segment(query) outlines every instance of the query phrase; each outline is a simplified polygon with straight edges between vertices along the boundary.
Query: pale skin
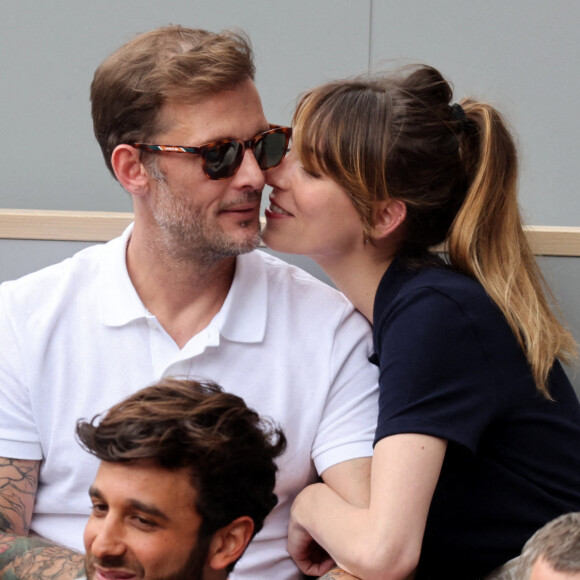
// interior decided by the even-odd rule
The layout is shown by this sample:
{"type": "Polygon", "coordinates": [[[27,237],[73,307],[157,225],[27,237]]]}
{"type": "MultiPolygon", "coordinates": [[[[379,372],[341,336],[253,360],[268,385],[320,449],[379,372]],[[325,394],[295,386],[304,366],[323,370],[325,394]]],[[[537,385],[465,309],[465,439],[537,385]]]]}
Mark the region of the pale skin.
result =
{"type": "MultiPolygon", "coordinates": [[[[322,574],[332,567],[332,558],[345,571],[363,580],[399,580],[412,577],[417,566],[429,508],[445,456],[447,441],[430,436],[410,433],[390,436],[378,442],[375,448],[372,464],[370,503],[368,507],[352,505],[324,484],[312,484],[299,494],[293,505],[289,531],[288,550],[303,572],[311,575],[322,574]],[[315,544],[321,546],[331,556],[325,560],[320,559],[320,548],[314,549],[315,544]]],[[[296,152],[292,151],[278,167],[269,171],[267,182],[273,188],[263,238],[267,245],[278,251],[308,255],[316,261],[362,314],[372,323],[374,300],[379,282],[396,254],[400,239],[400,227],[406,216],[406,204],[396,200],[377,203],[375,219],[370,235],[375,243],[365,243],[363,225],[345,190],[327,176],[310,174],[302,166],[296,152]]]]}
{"type": "MultiPolygon", "coordinates": [[[[211,181],[203,172],[200,157],[174,153],[161,154],[156,157],[158,169],[163,177],[162,183],[143,162],[141,151],[129,145],[119,145],[112,153],[112,164],[119,182],[132,196],[135,218],[134,228],[127,250],[127,265],[130,278],[145,307],[152,313],[180,348],[207,326],[221,308],[231,285],[235,270],[235,256],[214,259],[199,259],[215,239],[222,245],[248,251],[258,244],[260,200],[266,173],[260,169],[252,152],[246,149],[240,168],[233,177],[220,181],[211,181]],[[205,237],[190,239],[191,222],[202,223],[205,237]],[[179,232],[166,225],[172,222],[179,224],[179,232]]],[[[199,146],[223,138],[250,139],[269,128],[255,85],[250,79],[231,90],[196,104],[165,103],[160,112],[164,120],[164,133],[155,136],[156,143],[199,146]]],[[[4,531],[19,537],[5,539],[11,542],[31,541],[27,538],[38,480],[38,462],[23,462],[19,460],[0,459],[0,520],[9,522],[4,531]],[[12,479],[15,465],[29,468],[28,483],[15,485],[12,479]],[[10,495],[5,495],[2,486],[10,487],[10,495]]],[[[370,457],[343,462],[326,470],[321,477],[338,495],[354,505],[368,505],[370,473],[370,457]]],[[[63,564],[59,572],[44,576],[40,564],[44,565],[48,552],[38,554],[39,571],[27,571],[27,578],[47,578],[70,580],[81,574],[82,555],[59,546],[63,564]]],[[[12,566],[9,550],[0,561],[0,579],[3,566],[12,566]]],[[[11,578],[19,578],[16,570],[11,578]]],[[[71,433],[71,445],[75,444],[71,433]]]]}
{"type": "Polygon", "coordinates": [[[318,580],[359,580],[354,576],[343,570],[337,567],[336,567],[323,574],[325,575],[320,576],[318,580]]]}
{"type": "Polygon", "coordinates": [[[556,571],[541,555],[533,565],[530,573],[529,580],[580,580],[580,569],[574,572],[560,571],[556,571]]]}

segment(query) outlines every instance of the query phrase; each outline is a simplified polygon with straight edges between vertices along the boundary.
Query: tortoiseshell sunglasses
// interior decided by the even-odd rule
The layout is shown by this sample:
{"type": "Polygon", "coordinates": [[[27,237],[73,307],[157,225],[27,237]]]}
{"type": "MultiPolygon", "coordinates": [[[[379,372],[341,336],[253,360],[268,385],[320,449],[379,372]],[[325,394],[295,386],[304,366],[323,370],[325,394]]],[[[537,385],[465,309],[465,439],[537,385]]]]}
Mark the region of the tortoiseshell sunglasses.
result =
{"type": "Polygon", "coordinates": [[[209,179],[216,180],[226,179],[233,176],[238,170],[241,165],[244,153],[247,148],[252,150],[259,166],[263,170],[272,168],[280,164],[287,152],[292,129],[288,127],[270,125],[270,129],[249,140],[227,139],[211,142],[199,147],[147,144],[149,143],[133,143],[133,147],[152,152],[167,152],[200,155],[202,159],[202,168],[205,174],[209,179]]]}

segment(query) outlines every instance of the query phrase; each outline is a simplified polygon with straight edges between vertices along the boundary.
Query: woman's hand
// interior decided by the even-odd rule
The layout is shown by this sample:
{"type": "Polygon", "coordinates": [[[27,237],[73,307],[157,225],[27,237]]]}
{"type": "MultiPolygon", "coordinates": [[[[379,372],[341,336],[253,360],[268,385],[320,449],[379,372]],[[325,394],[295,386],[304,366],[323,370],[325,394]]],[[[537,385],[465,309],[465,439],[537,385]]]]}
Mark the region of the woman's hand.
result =
{"type": "Polygon", "coordinates": [[[295,512],[300,509],[301,496],[308,494],[308,488],[306,488],[296,499],[293,505],[288,530],[287,550],[301,571],[305,574],[311,576],[321,576],[333,568],[335,563],[325,550],[317,544],[310,534],[298,521],[295,516],[295,512]]]}
{"type": "Polygon", "coordinates": [[[312,575],[327,573],[332,567],[332,557],[342,569],[361,579],[400,580],[407,579],[417,567],[430,503],[437,483],[447,446],[445,440],[422,434],[405,433],[386,437],[375,445],[372,468],[370,504],[368,508],[355,506],[346,501],[327,485],[320,483],[308,486],[296,498],[292,506],[289,530],[288,550],[302,572],[312,575]]]}

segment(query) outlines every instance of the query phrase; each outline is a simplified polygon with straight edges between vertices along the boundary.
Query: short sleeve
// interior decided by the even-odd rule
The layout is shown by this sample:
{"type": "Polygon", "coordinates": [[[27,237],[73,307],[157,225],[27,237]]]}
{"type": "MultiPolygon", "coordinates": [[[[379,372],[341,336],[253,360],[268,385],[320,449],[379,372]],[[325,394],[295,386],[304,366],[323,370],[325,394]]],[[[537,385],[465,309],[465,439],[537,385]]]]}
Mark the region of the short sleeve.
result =
{"type": "Polygon", "coordinates": [[[36,427],[34,421],[26,379],[26,374],[22,348],[19,338],[16,334],[10,314],[8,284],[4,283],[0,288],[0,457],[6,457],[22,459],[42,459],[42,452],[36,427]]]}
{"type": "Polygon", "coordinates": [[[377,367],[368,362],[368,358],[372,351],[372,339],[370,326],[366,320],[349,306],[340,324],[336,329],[329,363],[330,367],[331,384],[322,416],[313,445],[312,457],[319,474],[335,464],[351,459],[373,456],[372,444],[376,427],[378,408],[378,376],[377,367]]]}
{"type": "Polygon", "coordinates": [[[379,420],[375,441],[392,434],[412,432],[431,435],[458,443],[475,451],[482,433],[502,404],[502,397],[493,370],[488,362],[476,319],[450,296],[430,287],[414,289],[403,298],[397,300],[379,328],[381,369],[380,378],[379,420]]]}

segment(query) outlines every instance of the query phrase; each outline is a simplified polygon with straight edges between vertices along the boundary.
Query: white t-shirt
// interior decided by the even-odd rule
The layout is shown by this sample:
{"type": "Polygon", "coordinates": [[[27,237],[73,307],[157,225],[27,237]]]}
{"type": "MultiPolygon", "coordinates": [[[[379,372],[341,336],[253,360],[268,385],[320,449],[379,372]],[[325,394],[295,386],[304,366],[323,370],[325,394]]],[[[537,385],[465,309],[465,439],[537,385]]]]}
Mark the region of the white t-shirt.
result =
{"type": "Polygon", "coordinates": [[[89,510],[88,489],[96,474],[97,460],[80,448],[73,437],[77,418],[89,419],[137,390],[169,375],[213,380],[241,397],[260,414],[271,417],[282,427],[288,439],[288,449],[280,459],[276,493],[280,501],[234,571],[233,579],[293,580],[300,577],[285,548],[289,508],[295,495],[327,468],[344,460],[371,455],[377,410],[377,370],[367,359],[372,349],[370,326],[340,293],[301,270],[258,250],[238,257],[234,281],[222,309],[205,329],[191,339],[181,350],[142,304],[127,274],[125,252],[131,226],[120,238],[84,250],[63,262],[0,286],[0,457],[43,460],[31,528],[35,533],[82,551],[82,536],[89,510]]]}

